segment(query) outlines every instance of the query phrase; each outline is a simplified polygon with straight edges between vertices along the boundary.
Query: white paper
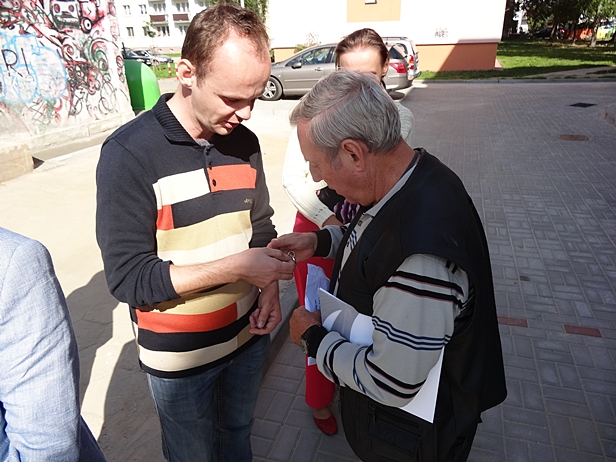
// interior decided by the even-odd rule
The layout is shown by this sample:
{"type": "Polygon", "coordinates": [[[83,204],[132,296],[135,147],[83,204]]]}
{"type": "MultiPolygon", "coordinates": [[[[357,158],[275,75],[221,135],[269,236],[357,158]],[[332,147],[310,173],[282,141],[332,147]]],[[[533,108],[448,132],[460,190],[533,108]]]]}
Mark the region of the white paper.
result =
{"type": "Polygon", "coordinates": [[[305,298],[304,302],[306,310],[313,312],[320,309],[320,303],[318,293],[319,288],[327,290],[329,286],[329,279],[322,268],[316,265],[308,264],[307,267],[307,273],[305,294],[305,298]]]}
{"type": "MultiPolygon", "coordinates": [[[[371,317],[358,313],[353,307],[324,290],[319,288],[318,294],[323,322],[322,325],[329,331],[335,331],[339,333],[345,338],[355,344],[366,346],[372,344],[372,334],[374,329],[371,317]]],[[[431,423],[433,422],[440,377],[444,349],[442,349],[438,362],[430,371],[424,384],[412,401],[401,409],[431,423]]]]}
{"type": "MultiPolygon", "coordinates": [[[[319,288],[326,289],[329,287],[329,279],[322,268],[316,265],[308,264],[307,267],[307,273],[305,295],[305,299],[304,301],[305,307],[308,311],[313,312],[320,309],[320,303],[318,293],[319,288]]],[[[308,356],[307,363],[310,366],[316,364],[316,359],[308,356]]]]}

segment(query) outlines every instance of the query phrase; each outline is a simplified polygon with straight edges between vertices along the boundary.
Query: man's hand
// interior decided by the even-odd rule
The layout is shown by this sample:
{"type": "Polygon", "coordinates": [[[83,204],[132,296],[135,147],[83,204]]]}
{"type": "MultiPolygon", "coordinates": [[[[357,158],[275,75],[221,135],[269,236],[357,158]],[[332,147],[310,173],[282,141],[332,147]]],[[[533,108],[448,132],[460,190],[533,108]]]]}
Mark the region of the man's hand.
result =
{"type": "Polygon", "coordinates": [[[258,308],[250,315],[250,332],[254,334],[261,335],[269,334],[280,322],[282,318],[280,305],[278,281],[275,281],[262,289],[258,302],[258,308]]]}
{"type": "Polygon", "coordinates": [[[320,311],[310,312],[306,310],[304,306],[301,306],[294,311],[290,320],[290,335],[291,339],[295,344],[299,345],[300,337],[307,329],[313,325],[317,325],[321,324],[321,315],[320,311]]]}
{"type": "Polygon", "coordinates": [[[185,266],[170,265],[170,275],[173,286],[177,294],[182,296],[197,292],[220,285],[240,281],[244,281],[260,288],[264,288],[281,279],[286,280],[292,279],[295,263],[292,258],[280,250],[269,248],[252,248],[212,262],[185,266]]]}
{"type": "Polygon", "coordinates": [[[271,248],[252,248],[228,257],[232,263],[233,270],[238,280],[242,280],[260,288],[264,288],[279,280],[288,280],[292,279],[295,266],[293,258],[287,255],[283,251],[271,248]]]}
{"type": "Polygon", "coordinates": [[[273,249],[278,249],[286,253],[291,251],[295,253],[296,261],[300,262],[311,258],[316,250],[317,246],[317,237],[315,233],[311,232],[305,233],[293,233],[284,235],[274,239],[268,244],[268,248],[273,249]]]}

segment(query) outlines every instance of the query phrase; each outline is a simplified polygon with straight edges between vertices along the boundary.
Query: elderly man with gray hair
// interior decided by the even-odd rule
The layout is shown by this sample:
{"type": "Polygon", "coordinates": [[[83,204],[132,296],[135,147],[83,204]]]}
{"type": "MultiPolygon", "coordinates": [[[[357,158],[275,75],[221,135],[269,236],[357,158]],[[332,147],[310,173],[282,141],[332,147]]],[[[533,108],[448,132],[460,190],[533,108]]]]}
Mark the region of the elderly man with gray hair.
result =
{"type": "Polygon", "coordinates": [[[347,440],[357,455],[364,461],[466,461],[482,411],[501,403],[507,394],[487,242],[479,216],[460,179],[447,167],[423,149],[412,150],[400,137],[400,124],[397,107],[371,75],[340,70],[321,80],[293,111],[290,121],[297,126],[300,146],[315,181],[325,180],[331,188],[362,208],[348,227],[326,227],[318,232],[289,234],[272,241],[271,247],[294,252],[299,262],[314,255],[336,258],[329,291],[364,315],[370,316],[374,327],[371,346],[361,346],[321,326],[321,315],[298,307],[291,320],[291,339],[316,361],[321,373],[340,386],[342,420],[347,440]],[[434,419],[431,423],[401,409],[415,398],[444,350],[434,419]]]}

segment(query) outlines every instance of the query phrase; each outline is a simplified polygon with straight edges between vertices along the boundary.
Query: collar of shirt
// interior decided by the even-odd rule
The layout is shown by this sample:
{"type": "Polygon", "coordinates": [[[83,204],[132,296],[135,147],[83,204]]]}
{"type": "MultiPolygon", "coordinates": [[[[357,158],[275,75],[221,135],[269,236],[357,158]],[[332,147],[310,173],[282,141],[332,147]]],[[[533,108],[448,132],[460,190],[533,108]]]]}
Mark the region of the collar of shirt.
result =
{"type": "Polygon", "coordinates": [[[172,143],[196,145],[200,143],[195,141],[180,123],[170,109],[167,103],[173,96],[173,93],[168,93],[162,95],[151,110],[153,114],[163,128],[167,139],[172,143]]]}
{"type": "MultiPolygon", "coordinates": [[[[388,192],[383,198],[370,208],[364,212],[364,215],[368,215],[372,218],[376,215],[388,200],[395,194],[399,191],[408,180],[415,169],[417,162],[413,162],[411,166],[388,192]]],[[[363,222],[363,217],[359,220],[363,222]]]]}

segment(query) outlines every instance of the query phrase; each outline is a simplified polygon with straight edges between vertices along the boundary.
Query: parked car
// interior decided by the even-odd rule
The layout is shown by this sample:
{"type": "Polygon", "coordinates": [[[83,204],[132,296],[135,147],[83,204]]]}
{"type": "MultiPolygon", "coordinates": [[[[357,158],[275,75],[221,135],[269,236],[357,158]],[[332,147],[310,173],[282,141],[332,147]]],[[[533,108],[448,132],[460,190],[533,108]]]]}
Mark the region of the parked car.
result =
{"type": "Polygon", "coordinates": [[[421,75],[421,72],[419,68],[419,54],[413,41],[406,37],[393,37],[382,37],[386,45],[390,46],[397,45],[403,49],[403,54],[409,64],[409,79],[413,80],[421,75]]]}
{"type": "Polygon", "coordinates": [[[174,61],[172,57],[165,55],[153,53],[147,49],[134,49],[133,52],[138,55],[144,57],[150,58],[154,64],[160,63],[158,64],[166,64],[174,61]]]}
{"type": "Polygon", "coordinates": [[[127,60],[133,60],[138,61],[147,65],[150,66],[152,65],[152,60],[148,57],[146,57],[139,55],[132,50],[129,50],[126,49],[122,50],[122,55],[123,59],[127,60]]]}
{"type": "MultiPolygon", "coordinates": [[[[552,31],[553,26],[549,26],[540,29],[530,34],[531,38],[550,38],[552,31]]],[[[554,34],[554,38],[560,39],[564,38],[564,32],[565,34],[564,28],[558,26],[554,34]]]]}
{"type": "MultiPolygon", "coordinates": [[[[335,52],[336,43],[316,45],[301,51],[286,60],[272,64],[270,77],[266,85],[265,91],[261,99],[267,101],[274,101],[279,99],[284,95],[302,95],[309,92],[318,80],[335,70],[335,52]]],[[[390,59],[389,68],[384,80],[387,90],[393,90],[405,88],[411,85],[414,77],[409,71],[409,63],[404,57],[401,49],[389,45],[390,59]]]]}

